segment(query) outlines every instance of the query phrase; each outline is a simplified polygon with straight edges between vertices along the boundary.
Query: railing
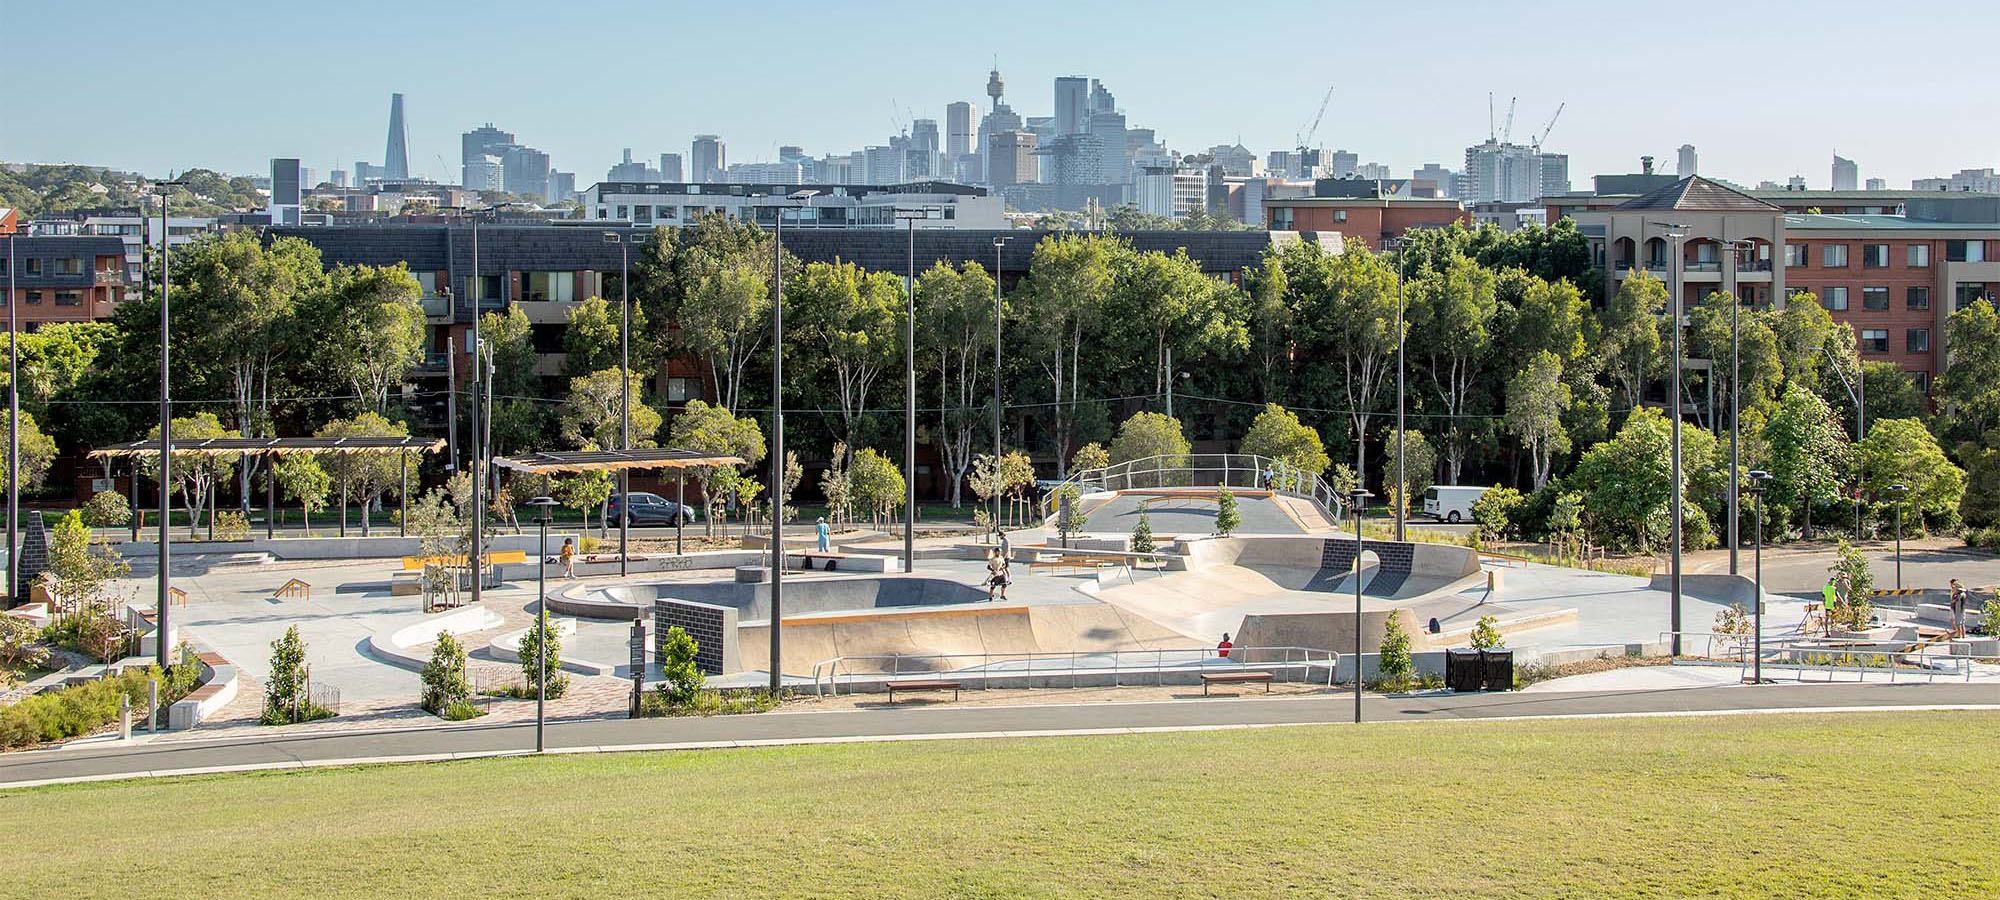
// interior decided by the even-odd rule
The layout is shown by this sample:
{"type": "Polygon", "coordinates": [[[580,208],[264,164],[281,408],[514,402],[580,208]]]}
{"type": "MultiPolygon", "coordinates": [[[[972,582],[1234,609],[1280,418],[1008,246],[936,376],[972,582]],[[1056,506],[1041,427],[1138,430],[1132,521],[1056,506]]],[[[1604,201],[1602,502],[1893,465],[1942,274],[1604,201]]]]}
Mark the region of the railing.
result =
{"type": "Polygon", "coordinates": [[[422,310],[425,316],[431,318],[449,317],[452,313],[452,297],[436,294],[431,294],[422,297],[420,302],[422,310]]]}
{"type": "MultiPolygon", "coordinates": [[[[1107,550],[1078,547],[1065,547],[1058,544],[1043,543],[1015,546],[1011,549],[1018,551],[1030,551],[1038,556],[1044,553],[1054,554],[1060,557],[1095,557],[1118,558],[1123,560],[1122,564],[1114,566],[1101,566],[1097,568],[1117,568],[1125,574],[1129,583],[1137,584],[1132,572],[1143,567],[1138,563],[1150,562],[1155,564],[1144,569],[1164,578],[1172,559],[1179,558],[1174,553],[1107,550]]],[[[1053,561],[1036,559],[1027,563],[1032,568],[1038,564],[1044,567],[1057,567],[1053,561]]],[[[1078,563],[1073,566],[1080,572],[1091,567],[1088,563],[1078,563]]]]}
{"type": "Polygon", "coordinates": [[[1266,671],[1288,671],[1298,683],[1313,678],[1316,669],[1326,669],[1326,685],[1332,685],[1340,654],[1334,651],[1294,646],[1262,647],[1231,647],[1226,661],[1217,648],[1056,651],[966,654],[897,654],[837,657],[816,663],[811,671],[816,696],[838,695],[841,678],[924,676],[949,675],[962,682],[977,680],[983,690],[995,681],[1067,676],[1076,687],[1081,677],[1111,675],[1113,683],[1122,685],[1125,676],[1151,676],[1154,685],[1163,685],[1169,671],[1196,671],[1222,665],[1266,671]]]}
{"type": "Polygon", "coordinates": [[[1059,512],[1059,499],[1065,490],[1074,487],[1080,493],[1166,487],[1222,487],[1270,491],[1312,502],[1331,524],[1340,522],[1343,500],[1321,476],[1299,468],[1286,461],[1253,454],[1195,454],[1159,455],[1073,473],[1041,499],[1039,511],[1045,521],[1059,512]],[[1267,468],[1272,473],[1267,482],[1263,475],[1267,468]]]}
{"type": "MultiPolygon", "coordinates": [[[[1762,642],[1763,666],[1784,671],[1821,671],[1829,673],[1829,680],[1836,673],[1853,672],[1861,682],[1870,673],[1886,673],[1893,684],[1899,675],[1924,675],[1927,682],[1934,681],[1939,673],[1960,675],[1969,684],[1973,669],[1971,657],[1920,649],[1861,648],[1826,646],[1824,640],[1766,636],[1762,642]]],[[[1700,632],[1681,632],[1679,637],[1707,639],[1706,651],[1701,657],[1737,664],[1747,673],[1754,663],[1755,639],[1753,635],[1700,632]]],[[[1661,632],[1662,641],[1671,638],[1675,632],[1661,632]]]]}
{"type": "Polygon", "coordinates": [[[1736,268],[1740,272],[1770,272],[1773,268],[1772,260],[1767,259],[1741,260],[1736,268]]]}

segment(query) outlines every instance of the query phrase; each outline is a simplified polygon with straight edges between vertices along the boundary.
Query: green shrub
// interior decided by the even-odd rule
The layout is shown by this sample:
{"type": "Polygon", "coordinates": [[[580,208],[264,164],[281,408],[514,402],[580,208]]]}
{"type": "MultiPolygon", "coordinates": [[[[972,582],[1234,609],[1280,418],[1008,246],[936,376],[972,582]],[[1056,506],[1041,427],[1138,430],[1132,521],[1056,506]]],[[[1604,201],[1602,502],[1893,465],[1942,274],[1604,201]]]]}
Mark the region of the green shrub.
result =
{"type": "Polygon", "coordinates": [[[1866,628],[1872,617],[1872,604],[1873,576],[1865,555],[1843,538],[1838,544],[1836,563],[1827,570],[1837,578],[1843,574],[1848,577],[1849,589],[1845,596],[1837,599],[1834,608],[1826,611],[1829,619],[1834,625],[1851,630],[1866,628]]]}
{"type": "Polygon", "coordinates": [[[243,513],[235,511],[222,511],[215,516],[215,531],[218,539],[226,541],[241,541],[249,538],[249,521],[243,513]]]}
{"type": "Polygon", "coordinates": [[[1218,535],[1227,536],[1241,525],[1241,515],[1233,493],[1225,489],[1220,489],[1217,496],[1217,511],[1215,529],[1218,535]]]}
{"type": "Polygon", "coordinates": [[[1497,620],[1495,616],[1487,615],[1479,619],[1470,635],[1471,645],[1473,649],[1497,649],[1504,648],[1504,639],[1496,626],[1497,620]]]}
{"type": "Polygon", "coordinates": [[[1987,601],[1983,608],[1983,631],[1989,636],[2000,637],[2000,596],[1987,601]]]}
{"type": "Polygon", "coordinates": [[[28,620],[13,616],[0,616],[0,666],[12,669],[32,669],[41,667],[48,659],[48,652],[35,645],[40,633],[28,620]]]}
{"type": "Polygon", "coordinates": [[[697,641],[677,625],[669,628],[661,640],[663,680],[658,689],[664,701],[671,705],[687,705],[693,703],[705,684],[705,677],[696,663],[699,646],[697,641]]]}
{"type": "Polygon", "coordinates": [[[1478,533],[1481,541],[1492,542],[1503,540],[1517,533],[1514,520],[1516,510],[1524,504],[1525,498],[1517,489],[1496,486],[1484,492],[1472,507],[1472,515],[1478,526],[1478,533]]]}
{"type": "MultiPolygon", "coordinates": [[[[1131,550],[1136,553],[1152,553],[1156,548],[1148,514],[1142,507],[1139,519],[1131,536],[1131,550]]],[[[1218,515],[1218,531],[1221,521],[1218,515]]]]}
{"type": "Polygon", "coordinates": [[[96,492],[86,504],[83,510],[85,520],[92,526],[106,527],[126,525],[131,521],[131,507],[125,495],[109,490],[96,492]]]}
{"type": "Polygon", "coordinates": [[[310,696],[310,668],[305,664],[306,648],[295,624],[278,640],[273,642],[264,708],[259,722],[269,725],[293,724],[331,717],[333,712],[313,702],[310,696]]]}
{"type": "Polygon", "coordinates": [[[448,632],[440,631],[431,657],[421,673],[422,691],[420,705],[424,710],[449,718],[449,713],[462,705],[470,707],[471,690],[467,676],[467,656],[462,644],[448,632]]]}
{"type": "Polygon", "coordinates": [[[483,716],[487,711],[468,700],[461,700],[453,702],[436,714],[448,721],[462,721],[483,716]]]}
{"type": "Polygon", "coordinates": [[[596,537],[586,535],[579,537],[578,543],[578,553],[586,555],[594,553],[600,548],[602,542],[596,537]]]}
{"type": "Polygon", "coordinates": [[[105,608],[89,608],[64,617],[42,631],[42,639],[52,645],[86,655],[101,663],[108,663],[125,657],[129,642],[129,635],[122,622],[105,608]]]}
{"type": "Polygon", "coordinates": [[[160,681],[159,701],[163,707],[181,699],[192,689],[200,671],[185,650],[181,661],[164,673],[156,667],[127,669],[114,677],[38,694],[0,710],[0,749],[11,749],[86,735],[117,721],[121,697],[129,698],[137,716],[143,716],[149,681],[160,681]]]}
{"type": "Polygon", "coordinates": [[[1401,624],[1400,617],[1392,613],[1385,620],[1383,638],[1379,648],[1378,678],[1383,680],[1407,678],[1415,672],[1411,651],[1410,637],[1401,624]]]}
{"type": "Polygon", "coordinates": [[[545,690],[546,699],[557,699],[564,695],[569,682],[567,676],[560,671],[561,637],[553,622],[538,617],[535,624],[530,626],[523,635],[518,654],[524,677],[525,696],[535,698],[542,671],[538,665],[539,645],[546,639],[546,664],[549,677],[545,690]]]}
{"type": "Polygon", "coordinates": [[[761,713],[777,707],[781,699],[764,691],[751,690],[726,692],[706,689],[696,692],[690,701],[678,704],[668,698],[669,685],[663,682],[641,698],[641,715],[657,717],[704,716],[761,713]]]}

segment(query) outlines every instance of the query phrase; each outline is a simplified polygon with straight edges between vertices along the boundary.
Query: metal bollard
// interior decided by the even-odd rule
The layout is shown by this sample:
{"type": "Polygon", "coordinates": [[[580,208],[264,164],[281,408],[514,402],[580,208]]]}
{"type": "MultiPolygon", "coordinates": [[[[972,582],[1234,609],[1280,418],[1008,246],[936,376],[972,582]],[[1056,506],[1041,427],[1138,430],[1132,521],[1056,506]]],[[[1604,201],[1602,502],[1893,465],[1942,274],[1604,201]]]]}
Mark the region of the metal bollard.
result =
{"type": "Polygon", "coordinates": [[[146,725],[148,733],[158,732],[158,706],[159,684],[157,679],[149,680],[146,725]]]}
{"type": "Polygon", "coordinates": [[[121,740],[130,741],[132,732],[131,705],[130,697],[121,695],[120,702],[120,714],[119,712],[121,740]]]}

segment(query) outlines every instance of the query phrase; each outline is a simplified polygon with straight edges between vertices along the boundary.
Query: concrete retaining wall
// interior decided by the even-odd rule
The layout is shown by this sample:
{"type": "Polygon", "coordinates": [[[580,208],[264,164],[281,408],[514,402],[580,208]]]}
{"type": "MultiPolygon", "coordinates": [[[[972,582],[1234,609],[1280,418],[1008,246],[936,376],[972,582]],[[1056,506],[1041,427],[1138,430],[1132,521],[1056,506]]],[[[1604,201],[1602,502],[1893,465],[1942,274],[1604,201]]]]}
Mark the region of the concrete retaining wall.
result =
{"type": "Polygon", "coordinates": [[[429,661],[427,656],[418,655],[413,648],[434,642],[440,632],[448,632],[454,636],[496,628],[504,623],[499,614],[483,607],[467,606],[449,612],[427,615],[413,621],[407,620],[370,635],[367,646],[369,654],[393,665],[420,671],[429,661]]]}
{"type": "Polygon", "coordinates": [[[218,653],[203,648],[197,652],[197,663],[202,672],[197,687],[186,696],[167,708],[167,730],[184,730],[192,728],[214,715],[237,696],[240,684],[239,670],[218,653]]]}
{"type": "MultiPolygon", "coordinates": [[[[652,554],[627,560],[627,572],[634,573],[728,569],[744,565],[754,565],[766,559],[762,553],[755,551],[726,550],[697,552],[679,555],[652,554]]],[[[527,562],[504,564],[496,567],[503,580],[519,583],[537,578],[540,571],[537,558],[531,553],[527,562]]],[[[619,561],[613,557],[607,560],[577,563],[576,570],[579,577],[617,574],[619,561]]],[[[564,577],[560,566],[552,561],[548,566],[548,575],[552,580],[564,577]]],[[[554,549],[549,555],[559,552],[561,544],[553,540],[554,549]]]]}
{"type": "MultiPolygon", "coordinates": [[[[243,541],[174,541],[170,552],[175,556],[198,554],[268,553],[279,559],[359,559],[415,556],[422,552],[420,538],[397,537],[392,534],[367,537],[281,537],[274,539],[258,537],[243,541]]],[[[493,551],[525,551],[533,555],[535,551],[537,534],[495,535],[489,539],[493,551]]],[[[117,544],[118,552],[129,558],[155,558],[159,547],[154,541],[134,542],[127,541],[117,544]]],[[[576,534],[550,532],[545,553],[557,553],[566,539],[574,539],[576,534]]]]}

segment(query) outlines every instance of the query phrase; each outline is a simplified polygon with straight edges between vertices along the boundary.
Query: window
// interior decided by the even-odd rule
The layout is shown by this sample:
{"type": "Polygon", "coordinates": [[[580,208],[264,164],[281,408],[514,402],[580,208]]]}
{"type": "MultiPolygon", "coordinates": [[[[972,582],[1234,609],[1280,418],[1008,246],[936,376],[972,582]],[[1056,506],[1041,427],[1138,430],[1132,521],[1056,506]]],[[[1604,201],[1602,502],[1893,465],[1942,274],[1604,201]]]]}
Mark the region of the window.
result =
{"type": "Polygon", "coordinates": [[[1950,262],[1984,262],[1984,242],[1980,240],[1947,240],[1946,245],[1946,259],[1950,262]]]}
{"type": "Polygon", "coordinates": [[[437,289],[437,274],[433,271],[420,271],[411,273],[420,284],[422,295],[427,297],[436,295],[437,289]]]}
{"type": "Polygon", "coordinates": [[[1884,329],[1863,329],[1860,334],[1860,343],[1862,351],[1878,353],[1886,353],[1888,349],[1888,331],[1884,329]]]}
{"type": "Polygon", "coordinates": [[[674,205],[660,205],[655,208],[655,214],[657,219],[663,221],[671,221],[675,220],[677,209],[674,205]]]}
{"type": "Polygon", "coordinates": [[[1295,230],[1294,223],[1294,209],[1289,207],[1273,207],[1271,214],[1271,226],[1272,230],[1287,231],[1295,230]]]}
{"type": "Polygon", "coordinates": [[[69,306],[78,306],[81,302],[81,295],[79,291],[71,290],[59,290],[54,292],[54,305],[69,306]]]}
{"type": "Polygon", "coordinates": [[[1807,258],[1808,246],[1802,244],[1786,244],[1785,249],[1785,267],[1804,267],[1808,265],[1807,258]]]}
{"type": "Polygon", "coordinates": [[[1822,306],[1829,311],[1844,311],[1848,309],[1848,287],[1826,287],[1822,294],[1822,306]]]}
{"type": "Polygon", "coordinates": [[[82,274],[83,268],[81,258],[57,258],[56,263],[56,274],[73,276],[82,274]]]}
{"type": "Polygon", "coordinates": [[[1911,353],[1928,353],[1930,349],[1930,328],[1913,328],[1906,331],[1906,350],[1911,353]]]}
{"type": "Polygon", "coordinates": [[[1346,222],[1348,218],[1348,211],[1343,209],[1337,209],[1332,211],[1332,220],[1337,223],[1346,222]]]}
{"type": "Polygon", "coordinates": [[[24,261],[25,274],[32,276],[38,276],[43,274],[43,269],[42,260],[38,258],[29,258],[24,261]]]}
{"type": "Polygon", "coordinates": [[[623,220],[628,218],[629,212],[629,205],[618,205],[615,210],[616,214],[616,218],[623,220]]]}
{"type": "Polygon", "coordinates": [[[702,384],[698,378],[671,377],[666,380],[666,392],[667,400],[671,403],[684,403],[690,400],[702,399],[702,384]]]}
{"type": "Polygon", "coordinates": [[[1829,244],[1822,247],[1822,266],[1830,268],[1843,267],[1848,266],[1848,247],[1843,244],[1829,244]]]}
{"type": "Polygon", "coordinates": [[[652,220],[652,213],[653,207],[649,205],[637,205],[632,208],[634,212],[633,222],[641,224],[650,224],[652,220]]]}
{"type": "Polygon", "coordinates": [[[526,294],[524,299],[532,301],[571,301],[575,300],[574,289],[574,272],[529,272],[525,274],[526,294]]]}
{"type": "Polygon", "coordinates": [[[1889,309],[1889,291],[1887,287],[1862,287],[1863,309],[1874,311],[1885,311],[1889,309]]]}
{"type": "Polygon", "coordinates": [[[1976,301],[1988,297],[1984,283],[1970,282],[1959,282],[1955,286],[1953,311],[1963,310],[1976,301]]]}
{"type": "Polygon", "coordinates": [[[1926,286],[1911,286],[1906,289],[1906,308],[1910,310],[1930,310],[1930,288],[1926,286]]]}
{"type": "Polygon", "coordinates": [[[1931,379],[1932,373],[1925,371],[1919,371],[1911,373],[1914,385],[1920,392],[1928,395],[1931,387],[1931,379]]]}
{"type": "Polygon", "coordinates": [[[30,290],[26,292],[25,302],[30,305],[40,305],[42,302],[42,292],[37,290],[30,290]]]}
{"type": "Polygon", "coordinates": [[[1928,267],[1930,263],[1930,246],[1926,244],[1912,244],[1907,246],[1907,266],[1912,267],[1928,267]]]}
{"type": "Polygon", "coordinates": [[[1882,268],[1888,266],[1889,250],[1889,244],[1869,244],[1863,246],[1863,267],[1868,268],[1882,268]]]}

